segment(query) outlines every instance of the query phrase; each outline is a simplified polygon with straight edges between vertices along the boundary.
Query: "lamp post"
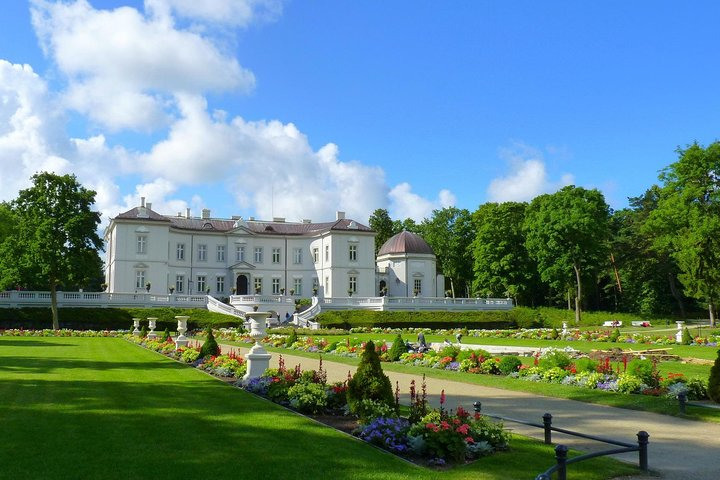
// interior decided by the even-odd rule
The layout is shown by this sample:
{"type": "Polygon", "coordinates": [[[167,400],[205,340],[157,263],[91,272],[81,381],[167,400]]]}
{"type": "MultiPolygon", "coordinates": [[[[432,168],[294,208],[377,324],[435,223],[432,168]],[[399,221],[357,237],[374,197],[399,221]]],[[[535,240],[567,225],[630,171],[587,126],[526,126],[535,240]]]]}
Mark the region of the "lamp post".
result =
{"type": "Polygon", "coordinates": [[[269,312],[259,312],[255,311],[246,313],[246,317],[250,319],[251,329],[250,336],[256,341],[255,345],[251,348],[249,353],[245,357],[247,361],[247,372],[243,378],[244,381],[259,377],[269,368],[269,363],[272,355],[266,351],[260,342],[266,335],[266,328],[267,318],[272,314],[269,312]]]}

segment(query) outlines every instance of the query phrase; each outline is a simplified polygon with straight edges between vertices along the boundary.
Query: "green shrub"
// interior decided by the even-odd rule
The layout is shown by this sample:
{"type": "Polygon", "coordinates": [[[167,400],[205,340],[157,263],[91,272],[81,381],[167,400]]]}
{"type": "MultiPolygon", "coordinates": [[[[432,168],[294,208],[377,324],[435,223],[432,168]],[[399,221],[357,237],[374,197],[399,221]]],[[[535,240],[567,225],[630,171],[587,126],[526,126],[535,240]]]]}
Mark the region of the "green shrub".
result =
{"type": "Polygon", "coordinates": [[[616,327],[608,338],[609,341],[614,343],[617,342],[621,334],[620,335],[620,330],[617,328],[616,327]]]}
{"type": "Polygon", "coordinates": [[[439,350],[438,354],[439,358],[450,357],[454,360],[456,360],[461,351],[459,347],[451,345],[448,345],[439,350]]]}
{"type": "Polygon", "coordinates": [[[381,366],[379,357],[376,351],[374,343],[370,340],[366,344],[365,348],[362,354],[356,373],[348,383],[347,398],[349,408],[351,412],[358,415],[362,418],[361,401],[367,399],[376,401],[384,404],[388,406],[394,406],[394,397],[391,383],[389,378],[384,374],[381,366]]]}
{"type": "Polygon", "coordinates": [[[325,388],[322,384],[303,382],[299,382],[288,389],[287,396],[292,407],[303,413],[309,413],[313,414],[320,413],[326,409],[327,405],[327,397],[325,388]]]}
{"type": "Polygon", "coordinates": [[[563,351],[555,349],[548,349],[543,352],[539,361],[539,367],[542,369],[549,369],[553,368],[566,369],[571,363],[571,359],[569,355],[563,351]]]}
{"type": "Polygon", "coordinates": [[[617,387],[619,392],[628,394],[631,393],[639,393],[641,388],[644,384],[647,385],[647,382],[644,382],[640,377],[626,372],[619,375],[617,383],[617,387]]]}
{"type": "Polygon", "coordinates": [[[696,378],[692,378],[686,382],[687,392],[687,400],[704,400],[708,399],[708,383],[702,379],[696,378]]]}
{"type": "Polygon", "coordinates": [[[293,329],[292,331],[287,338],[285,346],[287,348],[291,347],[294,343],[298,341],[298,337],[297,332],[293,329]]]}
{"type": "Polygon", "coordinates": [[[522,362],[520,358],[514,355],[508,355],[502,357],[498,365],[500,372],[505,375],[509,375],[510,373],[517,372],[522,364],[522,362]]]}
{"type": "Polygon", "coordinates": [[[707,390],[708,397],[717,403],[720,403],[720,350],[718,350],[718,354],[710,373],[707,390]]]}
{"type": "Polygon", "coordinates": [[[654,380],[654,369],[653,364],[650,360],[634,359],[627,364],[627,373],[639,378],[645,385],[653,386],[654,380]]]}
{"type": "Polygon", "coordinates": [[[145,338],[146,338],[148,334],[148,330],[146,326],[144,325],[143,325],[140,330],[140,337],[145,338]]]}
{"type": "Polygon", "coordinates": [[[166,342],[170,340],[171,336],[168,328],[166,328],[163,333],[162,337],[161,338],[161,342],[165,343],[166,342]]]}
{"type": "Polygon", "coordinates": [[[597,372],[598,362],[587,357],[583,357],[575,360],[575,369],[576,373],[585,372],[597,372]]]}
{"type": "Polygon", "coordinates": [[[692,343],[693,339],[688,328],[689,327],[685,327],[682,333],[682,337],[681,342],[684,345],[689,345],[692,343]]]}
{"type": "Polygon", "coordinates": [[[200,349],[200,358],[219,355],[220,349],[215,338],[211,327],[208,327],[206,331],[206,338],[200,349]]]}
{"type": "Polygon", "coordinates": [[[407,347],[405,343],[400,334],[399,333],[393,342],[392,346],[387,353],[389,361],[398,361],[401,355],[407,352],[407,347]]]}

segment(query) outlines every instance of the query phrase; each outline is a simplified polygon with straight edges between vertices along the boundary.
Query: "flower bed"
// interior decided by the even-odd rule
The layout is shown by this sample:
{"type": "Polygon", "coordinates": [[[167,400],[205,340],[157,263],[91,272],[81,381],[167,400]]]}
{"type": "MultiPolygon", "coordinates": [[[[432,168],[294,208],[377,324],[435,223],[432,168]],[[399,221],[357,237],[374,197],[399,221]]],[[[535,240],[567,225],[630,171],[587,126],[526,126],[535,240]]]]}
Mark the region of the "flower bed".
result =
{"type": "Polygon", "coordinates": [[[58,330],[48,329],[35,330],[31,329],[0,329],[0,336],[31,337],[119,337],[125,335],[128,331],[116,330],[101,330],[97,331],[93,330],[84,330],[62,329],[58,330]]]}
{"type": "Polygon", "coordinates": [[[286,369],[281,355],[279,369],[268,369],[263,376],[238,384],[247,390],[305,414],[316,415],[318,420],[333,426],[339,423],[353,426],[351,433],[368,442],[417,463],[432,466],[469,461],[508,447],[510,435],[504,429],[502,424],[493,422],[479,414],[471,415],[460,407],[455,412],[443,409],[444,393],[441,399],[441,406],[439,410],[428,411],[424,383],[420,394],[416,394],[414,382],[411,387],[411,400],[410,413],[406,418],[399,415],[399,390],[395,394],[395,406],[373,401],[364,401],[360,417],[350,415],[347,400],[348,383],[351,378],[344,382],[327,383],[321,360],[319,369],[302,371],[298,368],[286,369]]]}

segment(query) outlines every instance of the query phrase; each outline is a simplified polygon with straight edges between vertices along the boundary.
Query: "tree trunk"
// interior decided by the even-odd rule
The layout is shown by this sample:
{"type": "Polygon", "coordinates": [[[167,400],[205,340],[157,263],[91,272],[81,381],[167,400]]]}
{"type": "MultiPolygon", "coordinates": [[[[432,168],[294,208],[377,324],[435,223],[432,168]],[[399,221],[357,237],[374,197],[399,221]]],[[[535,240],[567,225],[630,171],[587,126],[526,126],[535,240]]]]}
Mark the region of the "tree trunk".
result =
{"type": "Polygon", "coordinates": [[[57,302],[57,293],[56,289],[57,285],[54,281],[51,281],[49,287],[50,285],[51,304],[52,320],[53,330],[60,330],[59,324],[59,320],[57,302]]]}
{"type": "Polygon", "coordinates": [[[575,320],[576,324],[579,324],[581,319],[580,304],[582,296],[582,287],[581,280],[580,271],[579,267],[575,263],[574,268],[576,274],[577,290],[577,294],[575,300],[575,320]]]}
{"type": "Polygon", "coordinates": [[[455,293],[453,279],[451,278],[450,277],[451,294],[452,298],[455,298],[455,293]]]}
{"type": "Polygon", "coordinates": [[[669,271],[668,276],[669,284],[671,292],[677,303],[680,311],[681,318],[685,318],[686,314],[683,301],[677,289],[675,282],[675,277],[673,273],[669,271]]]}
{"type": "Polygon", "coordinates": [[[715,306],[714,301],[710,300],[708,303],[709,313],[710,323],[711,327],[715,327],[716,322],[715,321],[715,306]]]}

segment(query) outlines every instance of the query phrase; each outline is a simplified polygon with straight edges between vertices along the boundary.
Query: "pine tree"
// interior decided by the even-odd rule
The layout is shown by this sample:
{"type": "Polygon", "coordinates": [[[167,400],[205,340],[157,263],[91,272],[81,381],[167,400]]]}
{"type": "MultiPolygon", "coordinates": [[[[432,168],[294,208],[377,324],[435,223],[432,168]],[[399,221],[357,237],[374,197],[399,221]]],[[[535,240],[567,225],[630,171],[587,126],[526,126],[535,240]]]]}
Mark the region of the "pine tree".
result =
{"type": "Polygon", "coordinates": [[[348,382],[347,399],[351,412],[358,413],[362,400],[372,400],[392,407],[394,404],[394,399],[391,382],[388,376],[385,375],[382,369],[379,356],[376,351],[374,343],[370,339],[366,345],[356,372],[352,379],[348,382]]]}
{"type": "Polygon", "coordinates": [[[400,334],[398,334],[393,343],[392,346],[388,351],[388,359],[393,362],[399,360],[401,355],[407,352],[407,347],[400,334]]]}

